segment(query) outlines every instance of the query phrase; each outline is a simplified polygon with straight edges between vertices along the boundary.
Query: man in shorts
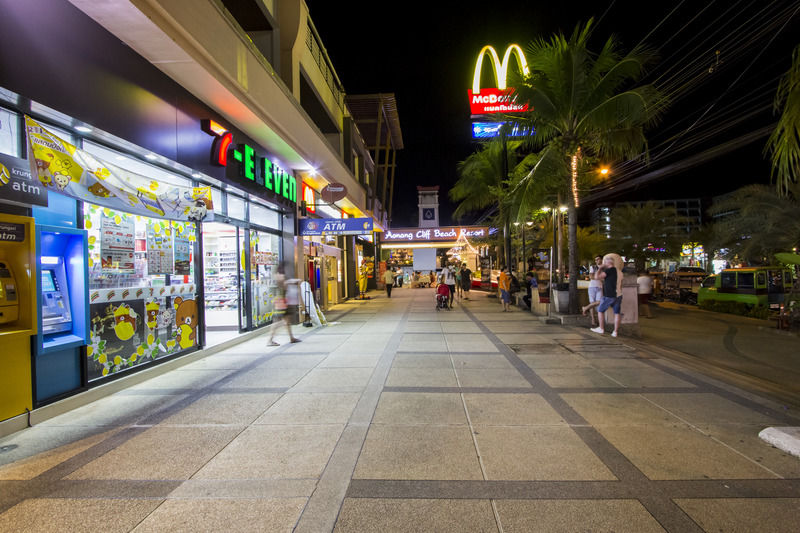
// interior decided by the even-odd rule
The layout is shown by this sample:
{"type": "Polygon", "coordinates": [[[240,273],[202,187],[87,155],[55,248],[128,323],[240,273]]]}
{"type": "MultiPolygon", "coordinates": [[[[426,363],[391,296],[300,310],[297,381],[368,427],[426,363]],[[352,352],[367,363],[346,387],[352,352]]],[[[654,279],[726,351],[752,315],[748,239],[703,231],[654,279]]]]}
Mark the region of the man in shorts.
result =
{"type": "Polygon", "coordinates": [[[498,277],[498,287],[500,291],[500,294],[503,307],[503,312],[509,311],[510,299],[510,292],[511,276],[508,267],[504,267],[498,277]]]}
{"type": "Polygon", "coordinates": [[[461,278],[461,287],[463,291],[464,295],[464,299],[469,300],[469,292],[471,288],[472,280],[472,274],[471,270],[467,268],[467,264],[463,263],[460,270],[461,278]]]}
{"type": "Polygon", "coordinates": [[[603,257],[599,255],[594,258],[595,264],[590,267],[589,270],[588,305],[582,308],[582,312],[585,316],[589,311],[591,318],[593,327],[596,327],[598,323],[595,314],[595,308],[601,303],[603,294],[602,291],[603,282],[595,277],[599,269],[603,263],[603,257]]]}
{"type": "Polygon", "coordinates": [[[605,312],[608,308],[612,308],[614,313],[614,329],[611,337],[617,337],[620,323],[621,323],[621,303],[622,299],[621,290],[621,274],[618,268],[615,267],[614,258],[610,255],[606,255],[603,259],[603,263],[596,273],[595,278],[602,281],[603,287],[603,298],[597,310],[599,326],[590,330],[601,335],[605,333],[605,312]]]}

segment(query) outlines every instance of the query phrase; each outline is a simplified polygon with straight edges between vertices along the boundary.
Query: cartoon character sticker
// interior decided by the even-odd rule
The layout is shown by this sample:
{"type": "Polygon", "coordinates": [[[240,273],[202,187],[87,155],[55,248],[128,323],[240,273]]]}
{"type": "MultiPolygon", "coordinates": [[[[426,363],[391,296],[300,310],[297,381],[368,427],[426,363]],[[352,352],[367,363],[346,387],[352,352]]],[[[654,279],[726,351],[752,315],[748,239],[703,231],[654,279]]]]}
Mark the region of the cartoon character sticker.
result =
{"type": "Polygon", "coordinates": [[[160,307],[158,300],[151,300],[146,303],[146,324],[149,330],[153,330],[157,329],[158,325],[158,318],[160,307]]]}
{"type": "Polygon", "coordinates": [[[114,329],[116,335],[120,340],[125,341],[129,340],[136,333],[137,315],[135,311],[126,304],[122,303],[114,310],[114,318],[115,322],[114,329]]]}
{"type": "Polygon", "coordinates": [[[175,322],[178,329],[176,334],[179,346],[183,349],[193,347],[196,343],[196,332],[198,321],[198,315],[197,304],[195,300],[188,299],[184,300],[181,296],[174,299],[173,304],[175,308],[175,322]]]}

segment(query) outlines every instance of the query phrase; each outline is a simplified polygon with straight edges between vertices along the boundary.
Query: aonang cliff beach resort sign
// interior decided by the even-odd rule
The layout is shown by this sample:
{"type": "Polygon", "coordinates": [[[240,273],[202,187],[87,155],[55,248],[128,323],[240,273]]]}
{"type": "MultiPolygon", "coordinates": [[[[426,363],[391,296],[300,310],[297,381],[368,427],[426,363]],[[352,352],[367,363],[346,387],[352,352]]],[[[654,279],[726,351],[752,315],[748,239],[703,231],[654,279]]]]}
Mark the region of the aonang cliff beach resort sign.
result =
{"type": "Polygon", "coordinates": [[[388,230],[382,235],[381,240],[386,243],[397,242],[447,242],[456,241],[463,238],[486,238],[489,234],[489,227],[467,226],[462,227],[415,228],[401,228],[388,230]]]}

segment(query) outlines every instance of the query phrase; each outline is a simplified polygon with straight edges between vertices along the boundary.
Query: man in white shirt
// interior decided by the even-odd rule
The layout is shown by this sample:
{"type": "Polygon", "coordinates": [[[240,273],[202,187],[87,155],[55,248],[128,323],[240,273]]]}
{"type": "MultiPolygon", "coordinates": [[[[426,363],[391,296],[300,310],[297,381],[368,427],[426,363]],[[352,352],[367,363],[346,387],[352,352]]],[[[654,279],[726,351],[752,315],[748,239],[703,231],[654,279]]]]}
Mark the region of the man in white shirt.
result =
{"type": "Polygon", "coordinates": [[[639,315],[649,318],[653,318],[649,304],[649,300],[653,291],[653,280],[645,270],[637,276],[638,293],[639,315]]]}
{"type": "Polygon", "coordinates": [[[595,264],[589,267],[589,277],[588,298],[589,300],[588,305],[583,307],[582,310],[584,315],[589,311],[591,318],[593,327],[596,327],[598,323],[595,308],[599,305],[602,300],[603,294],[603,284],[602,280],[596,278],[595,276],[603,262],[603,257],[599,255],[594,258],[595,264]]]}
{"type": "Polygon", "coordinates": [[[453,303],[455,293],[456,283],[455,273],[453,271],[453,266],[446,266],[443,271],[443,283],[449,287],[450,292],[449,297],[449,302],[451,308],[453,303]]]}

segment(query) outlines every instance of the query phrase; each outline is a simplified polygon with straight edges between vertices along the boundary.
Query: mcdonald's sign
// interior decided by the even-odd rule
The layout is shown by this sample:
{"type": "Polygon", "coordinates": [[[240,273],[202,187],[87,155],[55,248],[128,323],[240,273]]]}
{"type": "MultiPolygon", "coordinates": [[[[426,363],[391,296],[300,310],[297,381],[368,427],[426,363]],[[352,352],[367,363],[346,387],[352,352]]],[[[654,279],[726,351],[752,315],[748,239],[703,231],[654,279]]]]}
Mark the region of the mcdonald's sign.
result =
{"type": "Polygon", "coordinates": [[[524,54],[520,46],[516,44],[510,44],[507,49],[501,61],[495,49],[489,45],[483,47],[478,56],[474,72],[472,88],[468,91],[471,113],[475,115],[481,115],[497,113],[523,112],[528,109],[527,103],[520,105],[512,101],[513,88],[507,88],[507,77],[511,56],[515,55],[522,74],[528,75],[529,71],[524,54]],[[495,76],[497,87],[480,89],[482,65],[487,54],[489,56],[495,76]]]}

